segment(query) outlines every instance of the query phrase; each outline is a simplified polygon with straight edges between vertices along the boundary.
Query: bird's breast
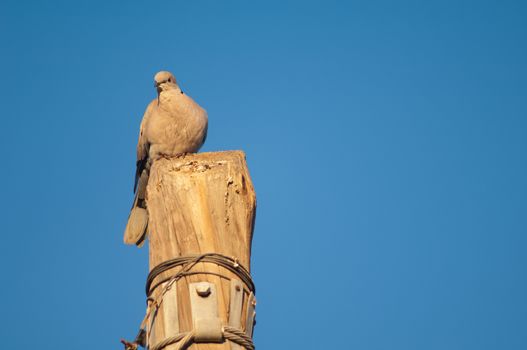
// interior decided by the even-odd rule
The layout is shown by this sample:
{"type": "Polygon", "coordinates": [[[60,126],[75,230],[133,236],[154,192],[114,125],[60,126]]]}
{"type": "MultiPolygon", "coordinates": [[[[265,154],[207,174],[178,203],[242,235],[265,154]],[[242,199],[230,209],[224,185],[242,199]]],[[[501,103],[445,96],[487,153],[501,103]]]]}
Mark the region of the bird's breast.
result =
{"type": "Polygon", "coordinates": [[[204,109],[203,109],[189,97],[185,95],[176,96],[162,93],[160,97],[159,102],[154,108],[148,122],[147,133],[147,138],[154,152],[160,152],[169,155],[176,155],[182,153],[188,153],[197,152],[201,146],[207,129],[207,115],[204,109]]]}

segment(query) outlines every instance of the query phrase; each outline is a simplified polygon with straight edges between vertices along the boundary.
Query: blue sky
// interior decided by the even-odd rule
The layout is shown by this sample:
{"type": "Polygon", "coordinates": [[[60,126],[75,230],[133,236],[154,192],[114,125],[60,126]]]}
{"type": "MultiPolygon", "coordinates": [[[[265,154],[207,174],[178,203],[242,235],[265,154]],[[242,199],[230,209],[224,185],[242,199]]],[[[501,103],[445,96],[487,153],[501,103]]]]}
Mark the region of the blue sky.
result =
{"type": "Polygon", "coordinates": [[[145,2],[81,1],[5,1],[0,2],[0,99],[2,103],[3,199],[0,203],[4,242],[0,263],[3,305],[0,332],[4,348],[29,349],[38,344],[40,349],[119,349],[119,338],[133,336],[144,313],[144,283],[147,272],[147,250],[122,245],[122,233],[131,202],[138,126],[146,105],[154,96],[153,73],[164,68],[174,72],[184,91],[197,100],[209,113],[209,136],[203,151],[244,149],[258,197],[258,211],[253,248],[253,275],[259,291],[255,340],[258,349],[527,349],[527,340],[527,58],[527,6],[522,1],[165,1],[145,2]]]}

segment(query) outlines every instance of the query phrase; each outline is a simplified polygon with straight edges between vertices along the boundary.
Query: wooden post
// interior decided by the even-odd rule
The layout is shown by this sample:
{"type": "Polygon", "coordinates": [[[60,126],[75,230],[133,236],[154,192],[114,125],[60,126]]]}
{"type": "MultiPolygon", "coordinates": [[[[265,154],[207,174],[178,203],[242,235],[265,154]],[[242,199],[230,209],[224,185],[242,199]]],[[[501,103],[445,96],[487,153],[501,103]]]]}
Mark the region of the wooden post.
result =
{"type": "MultiPolygon", "coordinates": [[[[159,159],[153,163],[147,188],[147,205],[149,216],[150,270],[164,261],[185,255],[208,253],[217,253],[234,258],[249,271],[250,265],[251,245],[255,215],[256,199],[243,152],[239,151],[192,154],[179,158],[159,159]]],[[[193,325],[191,302],[195,295],[188,289],[198,282],[210,282],[214,286],[217,300],[217,313],[224,325],[232,325],[243,331],[252,332],[252,324],[246,327],[246,315],[251,314],[253,305],[247,286],[242,284],[239,308],[231,299],[231,294],[240,289],[237,275],[215,264],[207,263],[198,263],[193,269],[197,274],[182,277],[166,294],[154,320],[148,341],[150,347],[171,336],[193,330],[193,325]],[[208,272],[213,274],[199,273],[208,272]]],[[[239,345],[226,341],[220,344],[201,343],[192,345],[192,349],[216,350],[223,349],[243,349],[239,345]]],[[[161,274],[155,281],[161,281],[179,270],[174,269],[161,274]]],[[[156,288],[152,296],[156,299],[163,288],[156,288]]],[[[178,345],[169,345],[165,349],[176,349],[178,345]]]]}

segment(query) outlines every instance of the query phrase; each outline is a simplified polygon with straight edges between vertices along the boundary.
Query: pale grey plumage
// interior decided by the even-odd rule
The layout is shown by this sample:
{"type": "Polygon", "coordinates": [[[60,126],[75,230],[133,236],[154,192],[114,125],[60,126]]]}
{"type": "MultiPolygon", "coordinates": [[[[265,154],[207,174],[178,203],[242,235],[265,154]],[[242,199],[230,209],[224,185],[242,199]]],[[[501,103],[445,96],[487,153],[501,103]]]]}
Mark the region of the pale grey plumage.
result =
{"type": "Polygon", "coordinates": [[[208,120],[206,111],[202,108],[191,98],[182,92],[177,83],[175,78],[170,72],[162,71],[155,75],[154,82],[159,96],[149,104],[142,119],[137,147],[137,167],[134,187],[135,195],[134,201],[125,231],[124,240],[126,244],[133,244],[142,245],[146,236],[148,223],[148,216],[145,204],[146,188],[148,180],[148,173],[152,162],[161,157],[169,157],[187,153],[193,153],[198,151],[206,139],[208,120]]]}

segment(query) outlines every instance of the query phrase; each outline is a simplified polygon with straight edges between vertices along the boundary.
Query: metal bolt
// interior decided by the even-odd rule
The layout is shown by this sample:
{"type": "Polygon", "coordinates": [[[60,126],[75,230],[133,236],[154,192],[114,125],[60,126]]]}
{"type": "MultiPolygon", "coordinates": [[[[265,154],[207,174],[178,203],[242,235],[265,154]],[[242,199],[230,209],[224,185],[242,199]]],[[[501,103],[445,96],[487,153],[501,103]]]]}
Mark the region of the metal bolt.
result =
{"type": "Polygon", "coordinates": [[[211,289],[209,285],[210,284],[204,283],[200,284],[199,283],[196,287],[196,291],[198,295],[202,297],[206,297],[210,295],[211,293],[211,289]]]}

